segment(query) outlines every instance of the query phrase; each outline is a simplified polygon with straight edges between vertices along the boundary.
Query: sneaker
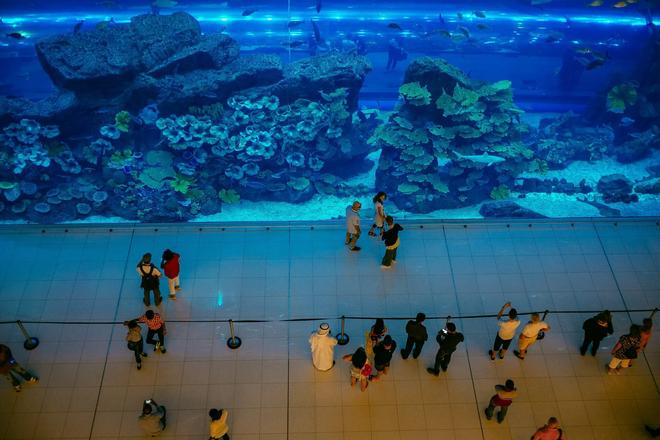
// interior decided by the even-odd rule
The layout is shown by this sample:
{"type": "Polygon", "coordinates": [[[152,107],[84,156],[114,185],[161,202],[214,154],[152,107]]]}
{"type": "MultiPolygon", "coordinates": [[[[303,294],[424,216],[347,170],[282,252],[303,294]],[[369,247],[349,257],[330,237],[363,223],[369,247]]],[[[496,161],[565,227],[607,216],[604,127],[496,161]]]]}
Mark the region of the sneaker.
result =
{"type": "Polygon", "coordinates": [[[394,264],[398,263],[397,262],[397,260],[393,259],[392,262],[394,264]]]}
{"type": "Polygon", "coordinates": [[[492,418],[492,414],[490,417],[488,414],[487,409],[485,409],[484,412],[487,420],[491,420],[492,418]]]}
{"type": "Polygon", "coordinates": [[[583,357],[586,353],[586,350],[584,350],[580,349],[580,353],[583,357]]]}
{"type": "Polygon", "coordinates": [[[137,370],[141,370],[142,366],[141,363],[137,363],[137,370]]]}
{"type": "Polygon", "coordinates": [[[526,358],[523,356],[522,356],[520,352],[516,350],[514,350],[514,355],[520,359],[523,360],[526,358]]]}
{"type": "Polygon", "coordinates": [[[391,266],[381,265],[381,267],[380,265],[381,269],[391,269],[391,266]]]}
{"type": "Polygon", "coordinates": [[[176,295],[170,295],[168,296],[170,300],[176,300],[176,295]]]}
{"type": "Polygon", "coordinates": [[[14,388],[16,392],[20,392],[22,388],[21,389],[21,385],[18,385],[14,386],[14,388]]]}
{"type": "Polygon", "coordinates": [[[165,354],[167,351],[164,346],[161,346],[160,349],[161,354],[165,354]]]}
{"type": "Polygon", "coordinates": [[[361,249],[361,247],[355,246],[354,247],[350,249],[350,250],[354,252],[362,250],[361,249]]]}
{"type": "Polygon", "coordinates": [[[178,291],[182,290],[181,289],[181,287],[179,286],[175,286],[175,290],[178,291]]]}
{"type": "Polygon", "coordinates": [[[28,383],[33,384],[35,384],[39,382],[39,378],[38,377],[32,376],[28,381],[28,383]]]}
{"type": "Polygon", "coordinates": [[[404,355],[404,349],[401,349],[400,351],[401,355],[404,360],[408,358],[408,356],[404,355]]]}
{"type": "Polygon", "coordinates": [[[161,347],[159,346],[161,346],[160,342],[157,342],[155,346],[154,347],[154,351],[158,351],[161,347]]]}
{"type": "Polygon", "coordinates": [[[499,359],[503,359],[504,357],[504,353],[501,349],[498,353],[498,355],[499,359]]]}
{"type": "Polygon", "coordinates": [[[489,350],[488,352],[491,360],[495,360],[495,354],[493,350],[489,350]]]}
{"type": "Polygon", "coordinates": [[[439,377],[439,372],[437,372],[432,368],[427,368],[427,371],[428,373],[433,375],[437,377],[438,375],[439,377]]]}

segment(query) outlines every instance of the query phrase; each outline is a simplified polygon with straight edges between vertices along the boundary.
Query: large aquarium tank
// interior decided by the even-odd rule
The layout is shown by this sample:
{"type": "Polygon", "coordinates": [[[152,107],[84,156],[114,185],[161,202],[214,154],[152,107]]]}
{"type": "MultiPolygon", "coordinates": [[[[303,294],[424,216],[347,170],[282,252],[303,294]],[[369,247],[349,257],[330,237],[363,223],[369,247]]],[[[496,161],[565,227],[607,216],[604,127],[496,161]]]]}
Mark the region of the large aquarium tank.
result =
{"type": "Polygon", "coordinates": [[[347,205],[358,199],[368,208],[377,192],[386,192],[385,210],[401,219],[620,217],[660,216],[660,34],[655,23],[660,12],[658,0],[541,0],[451,1],[275,0],[206,2],[195,0],[25,0],[0,4],[0,223],[265,221],[326,220],[343,216],[347,205]]]}

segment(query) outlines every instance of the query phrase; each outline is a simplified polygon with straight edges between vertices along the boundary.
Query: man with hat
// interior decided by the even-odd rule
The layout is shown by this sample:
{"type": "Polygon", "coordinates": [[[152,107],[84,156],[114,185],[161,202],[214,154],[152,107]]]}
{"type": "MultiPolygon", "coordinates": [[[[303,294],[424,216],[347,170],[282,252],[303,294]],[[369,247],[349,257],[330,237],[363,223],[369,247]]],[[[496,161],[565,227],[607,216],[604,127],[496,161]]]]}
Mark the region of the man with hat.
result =
{"type": "Polygon", "coordinates": [[[334,358],[334,348],[337,343],[335,338],[330,336],[330,328],[328,323],[322,323],[317,331],[313,332],[309,338],[309,342],[311,347],[312,359],[314,367],[321,371],[326,371],[331,369],[335,363],[334,358]]]}

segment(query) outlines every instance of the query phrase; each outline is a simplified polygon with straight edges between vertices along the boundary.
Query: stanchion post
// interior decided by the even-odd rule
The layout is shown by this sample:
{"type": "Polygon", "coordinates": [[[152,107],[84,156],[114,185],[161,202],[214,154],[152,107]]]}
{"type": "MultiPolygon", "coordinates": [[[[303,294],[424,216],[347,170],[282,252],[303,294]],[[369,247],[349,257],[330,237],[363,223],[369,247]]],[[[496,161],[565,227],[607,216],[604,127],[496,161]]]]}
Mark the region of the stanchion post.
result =
{"type": "Polygon", "coordinates": [[[16,320],[17,324],[20,330],[24,336],[25,340],[23,345],[26,350],[32,350],[36,348],[39,344],[39,339],[35,337],[31,337],[28,333],[23,324],[20,320],[16,320]]]}
{"type": "Polygon", "coordinates": [[[649,319],[652,319],[658,310],[657,306],[652,312],[649,317],[649,319]]]}
{"type": "Polygon", "coordinates": [[[341,320],[341,331],[336,337],[338,345],[342,346],[348,344],[350,338],[345,332],[345,317],[346,316],[342,315],[341,320]]]}
{"type": "Polygon", "coordinates": [[[233,320],[229,320],[230,333],[230,337],[227,341],[227,346],[232,350],[236,349],[240,347],[242,343],[241,339],[239,337],[235,336],[234,328],[234,324],[233,320]]]}

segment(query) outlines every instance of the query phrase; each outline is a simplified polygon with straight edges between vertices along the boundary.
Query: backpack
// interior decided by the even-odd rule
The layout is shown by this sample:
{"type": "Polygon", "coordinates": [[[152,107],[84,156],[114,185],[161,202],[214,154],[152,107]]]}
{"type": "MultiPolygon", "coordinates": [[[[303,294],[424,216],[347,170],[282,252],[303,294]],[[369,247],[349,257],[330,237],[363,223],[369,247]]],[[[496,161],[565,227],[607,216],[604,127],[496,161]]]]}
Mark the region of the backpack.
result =
{"type": "Polygon", "coordinates": [[[144,271],[142,265],[140,265],[140,271],[142,274],[141,288],[145,289],[153,289],[159,287],[159,278],[153,274],[154,269],[154,265],[152,264],[148,273],[144,271]]]}

